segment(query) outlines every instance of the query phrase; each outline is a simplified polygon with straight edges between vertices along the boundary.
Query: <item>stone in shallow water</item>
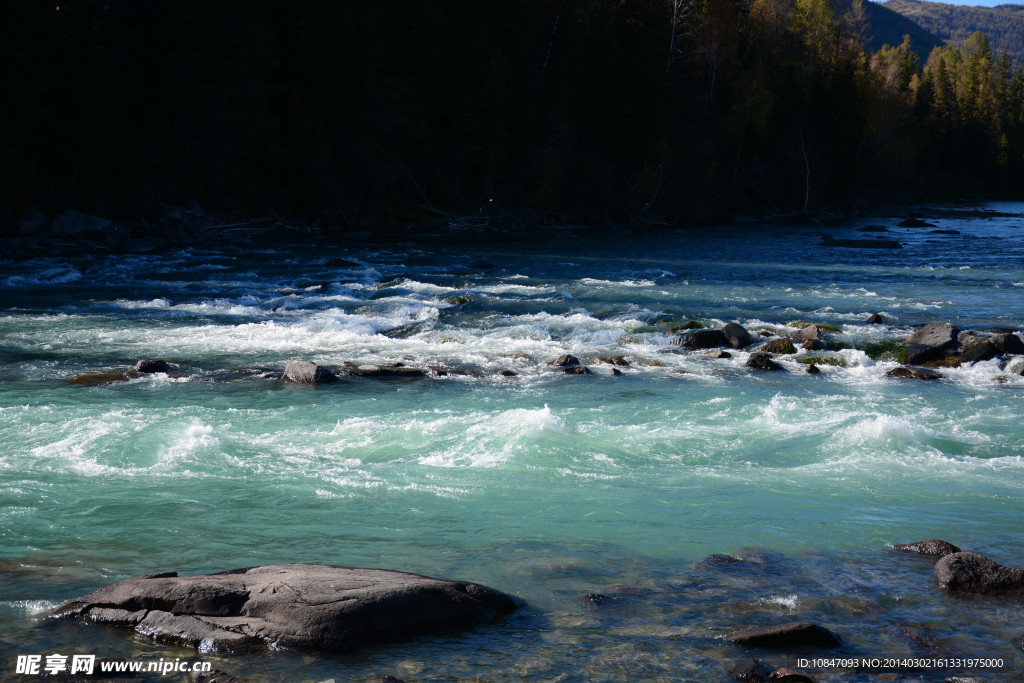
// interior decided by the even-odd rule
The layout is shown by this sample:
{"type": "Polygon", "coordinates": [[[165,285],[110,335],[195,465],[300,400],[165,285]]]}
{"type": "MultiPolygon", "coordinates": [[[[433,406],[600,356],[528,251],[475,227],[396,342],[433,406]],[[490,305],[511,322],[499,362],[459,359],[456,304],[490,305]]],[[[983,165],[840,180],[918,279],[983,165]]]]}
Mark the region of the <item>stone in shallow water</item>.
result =
{"type": "Polygon", "coordinates": [[[765,354],[761,353],[755,353],[750,356],[746,364],[746,366],[753,369],[771,371],[779,371],[784,369],[782,366],[775,362],[765,354]]]}
{"type": "Polygon", "coordinates": [[[551,365],[559,367],[573,367],[581,365],[580,361],[576,356],[569,354],[565,354],[548,363],[551,365]]]}
{"type": "Polygon", "coordinates": [[[515,598],[482,585],[392,571],[320,565],[287,564],[235,570],[207,575],[181,577],[161,575],[137,578],[110,585],[62,605],[50,615],[56,618],[77,618],[134,628],[138,633],[208,651],[242,652],[269,644],[315,651],[339,652],[376,643],[467,628],[516,609],[520,603],[515,598]]]}
{"type": "Polygon", "coordinates": [[[284,373],[284,378],[289,381],[297,383],[319,385],[333,382],[338,379],[330,370],[311,362],[291,360],[287,362],[284,373]]]}
{"type": "Polygon", "coordinates": [[[805,646],[813,646],[823,648],[829,648],[839,646],[842,642],[839,636],[826,628],[808,621],[802,621],[773,626],[749,629],[731,634],[727,637],[731,642],[748,647],[761,647],[779,649],[784,649],[805,646]]]}
{"type": "Polygon", "coordinates": [[[942,375],[934,371],[918,367],[897,367],[887,372],[885,376],[906,379],[929,380],[934,380],[941,379],[942,375]]]}
{"type": "Polygon", "coordinates": [[[753,339],[747,330],[742,326],[736,323],[729,323],[722,328],[721,335],[725,342],[734,349],[741,349],[745,348],[753,343],[753,339]]]}
{"type": "Polygon", "coordinates": [[[165,361],[161,359],[145,359],[137,362],[135,366],[135,371],[146,374],[161,373],[168,373],[172,372],[172,367],[165,361]]]}
{"type": "Polygon", "coordinates": [[[894,550],[902,552],[913,553],[937,556],[943,556],[954,553],[961,552],[960,548],[946,541],[937,539],[933,539],[921,542],[915,542],[904,544],[898,544],[893,546],[894,550]]]}
{"type": "Polygon", "coordinates": [[[1024,569],[1001,565],[981,555],[967,552],[959,552],[944,556],[936,564],[934,570],[934,580],[937,586],[952,592],[1000,594],[1024,592],[1024,569]]]}

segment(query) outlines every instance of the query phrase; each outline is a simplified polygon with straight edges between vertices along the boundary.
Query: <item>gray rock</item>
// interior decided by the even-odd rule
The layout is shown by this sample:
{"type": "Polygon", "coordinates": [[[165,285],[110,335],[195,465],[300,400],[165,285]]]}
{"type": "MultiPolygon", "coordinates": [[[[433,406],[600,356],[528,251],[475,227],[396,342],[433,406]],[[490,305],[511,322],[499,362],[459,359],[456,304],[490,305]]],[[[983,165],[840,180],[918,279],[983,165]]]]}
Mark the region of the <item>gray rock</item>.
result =
{"type": "Polygon", "coordinates": [[[137,372],[145,374],[162,373],[170,373],[173,369],[167,362],[161,359],[145,359],[137,362],[134,369],[137,372]]]}
{"type": "Polygon", "coordinates": [[[569,354],[565,354],[548,363],[551,365],[561,367],[572,367],[581,365],[580,361],[576,356],[569,354]]]}
{"type": "Polygon", "coordinates": [[[942,322],[932,322],[918,330],[905,340],[906,345],[938,350],[956,347],[959,342],[959,329],[950,323],[942,322]]]}
{"type": "Polygon", "coordinates": [[[884,324],[884,318],[877,312],[870,315],[865,321],[865,323],[870,324],[884,324]]]}
{"type": "Polygon", "coordinates": [[[722,345],[723,339],[721,330],[709,330],[704,329],[690,332],[673,338],[670,343],[688,349],[708,349],[717,347],[722,345]]]}
{"type": "Polygon", "coordinates": [[[1020,355],[1024,354],[1024,342],[1021,338],[1014,334],[1004,333],[999,333],[992,335],[990,342],[1004,355],[1020,355]]]}
{"type": "Polygon", "coordinates": [[[347,374],[354,377],[375,378],[414,378],[423,377],[427,374],[425,370],[418,368],[408,367],[400,365],[387,365],[383,366],[373,365],[363,365],[348,370],[347,374]]]}
{"type": "Polygon", "coordinates": [[[934,570],[934,578],[936,585],[951,592],[966,593],[1012,593],[1024,591],[1024,569],[1004,566],[975,553],[961,552],[944,556],[936,564],[934,570]]]}
{"type": "Polygon", "coordinates": [[[631,365],[623,355],[615,355],[613,356],[602,356],[597,358],[596,361],[600,363],[608,364],[625,367],[631,365]]]}
{"type": "Polygon", "coordinates": [[[936,556],[943,556],[955,553],[961,552],[960,548],[943,540],[933,539],[927,541],[893,545],[894,549],[901,552],[913,553],[936,556]]]}
{"type": "Polygon", "coordinates": [[[822,340],[823,336],[819,327],[815,325],[808,325],[797,330],[789,334],[788,338],[795,342],[805,342],[822,340]]]}
{"type": "Polygon", "coordinates": [[[320,565],[287,564],[235,570],[207,575],[181,577],[162,575],[129,579],[69,601],[52,612],[54,618],[74,618],[130,627],[142,634],[208,651],[240,652],[267,645],[323,652],[341,652],[372,644],[470,627],[516,609],[519,600],[483,585],[391,571],[320,565]]]}
{"type": "Polygon", "coordinates": [[[820,341],[816,340],[810,340],[803,343],[801,347],[806,350],[823,350],[825,347],[820,341]]]}
{"type": "Polygon", "coordinates": [[[317,385],[331,383],[337,381],[337,377],[328,369],[311,362],[301,361],[288,361],[285,368],[284,377],[287,381],[304,384],[308,384],[317,385]]]}
{"type": "Polygon", "coordinates": [[[829,648],[838,646],[842,644],[840,637],[828,629],[808,621],[802,621],[773,626],[749,629],[731,634],[727,637],[731,642],[747,647],[760,647],[778,649],[785,649],[803,646],[813,646],[823,648],[829,648]]]}
{"type": "Polygon", "coordinates": [[[736,323],[729,323],[722,328],[721,334],[726,344],[735,349],[741,349],[745,348],[753,343],[753,339],[747,330],[742,326],[736,323]]]}
{"type": "Polygon", "coordinates": [[[771,371],[779,371],[785,369],[763,353],[755,353],[750,356],[746,364],[746,366],[753,369],[771,371]]]}
{"type": "Polygon", "coordinates": [[[934,380],[941,379],[942,375],[934,371],[925,368],[915,367],[904,367],[895,368],[887,372],[885,376],[905,379],[928,380],[934,380]]]}
{"type": "Polygon", "coordinates": [[[579,365],[577,366],[572,366],[564,368],[563,371],[565,374],[582,375],[588,375],[592,374],[588,368],[584,366],[579,365]]]}
{"type": "Polygon", "coordinates": [[[975,362],[989,360],[1000,355],[1000,351],[994,344],[989,341],[977,339],[966,344],[959,354],[962,362],[975,362]]]}
{"type": "Polygon", "coordinates": [[[732,354],[727,351],[723,350],[715,350],[705,353],[704,355],[709,358],[716,359],[728,359],[733,357],[732,354]]]}

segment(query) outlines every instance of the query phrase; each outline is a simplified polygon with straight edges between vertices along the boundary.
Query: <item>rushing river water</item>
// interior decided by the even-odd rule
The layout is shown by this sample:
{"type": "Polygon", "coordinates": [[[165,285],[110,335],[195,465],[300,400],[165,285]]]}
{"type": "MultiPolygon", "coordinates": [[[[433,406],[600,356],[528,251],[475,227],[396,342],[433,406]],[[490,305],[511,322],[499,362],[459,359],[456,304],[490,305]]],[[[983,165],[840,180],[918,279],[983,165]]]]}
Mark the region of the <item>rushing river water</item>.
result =
{"type": "MultiPolygon", "coordinates": [[[[807,618],[829,627],[845,640],[838,655],[1004,657],[1003,671],[918,669],[909,680],[942,680],[956,672],[994,681],[1024,677],[1019,603],[945,596],[932,584],[931,561],[892,552],[891,544],[940,537],[1005,563],[1024,565],[1024,380],[995,359],[946,370],[938,383],[887,379],[894,362],[868,358],[869,343],[905,337],[915,325],[940,320],[982,332],[994,327],[1024,328],[1024,206],[1003,204],[996,213],[949,215],[934,222],[949,235],[874,219],[831,230],[835,238],[870,238],[855,228],[883,222],[903,250],[823,247],[812,226],[708,228],[659,235],[561,230],[538,236],[436,236],[399,244],[349,243],[290,248],[245,246],[0,263],[0,680],[13,679],[15,655],[62,652],[149,659],[201,656],[121,631],[44,619],[62,601],[114,581],[154,572],[200,573],[260,564],[303,562],[387,568],[484,583],[523,598],[528,606],[502,621],[459,635],[429,638],[338,656],[275,651],[250,656],[200,655],[225,671],[256,681],[362,681],[384,672],[409,681],[723,681],[729,668],[752,654],[722,638],[738,628],[807,618]],[[793,321],[823,322],[842,329],[829,337],[833,364],[810,376],[796,357],[780,359],[788,373],[758,373],[744,367],[749,350],[721,360],[671,347],[669,330],[690,320],[782,330],[793,321]],[[473,371],[413,380],[348,379],[323,388],[292,385],[271,378],[291,358],[333,366],[392,363],[473,371]],[[94,386],[68,383],[80,373],[128,369],[140,358],[166,358],[178,371],[94,386]],[[565,352],[578,356],[595,374],[572,377],[547,364],[565,352]],[[596,358],[624,355],[621,377],[596,358]],[[745,563],[703,562],[712,553],[734,555],[745,563]],[[880,311],[886,325],[863,322],[880,311]]],[[[870,675],[810,668],[819,680],[877,680],[870,675]]],[[[772,666],[794,665],[786,653],[753,652],[772,666]]]]}

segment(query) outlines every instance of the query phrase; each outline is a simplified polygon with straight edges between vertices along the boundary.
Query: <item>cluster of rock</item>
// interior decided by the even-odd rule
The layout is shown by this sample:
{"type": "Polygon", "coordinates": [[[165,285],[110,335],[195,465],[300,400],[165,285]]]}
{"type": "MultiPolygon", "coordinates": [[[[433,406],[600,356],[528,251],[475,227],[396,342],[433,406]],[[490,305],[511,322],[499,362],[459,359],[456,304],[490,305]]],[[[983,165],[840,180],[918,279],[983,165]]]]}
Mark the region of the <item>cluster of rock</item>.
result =
{"type": "MultiPolygon", "coordinates": [[[[889,376],[913,379],[930,380],[942,378],[932,367],[955,367],[965,363],[984,361],[1002,357],[1024,355],[1024,341],[1009,329],[994,329],[987,338],[972,331],[962,331],[956,326],[947,322],[934,322],[926,325],[904,340],[903,360],[904,366],[889,371],[889,376]]],[[[1024,375],[1024,363],[1014,366],[1008,366],[1009,371],[1024,375]]]]}

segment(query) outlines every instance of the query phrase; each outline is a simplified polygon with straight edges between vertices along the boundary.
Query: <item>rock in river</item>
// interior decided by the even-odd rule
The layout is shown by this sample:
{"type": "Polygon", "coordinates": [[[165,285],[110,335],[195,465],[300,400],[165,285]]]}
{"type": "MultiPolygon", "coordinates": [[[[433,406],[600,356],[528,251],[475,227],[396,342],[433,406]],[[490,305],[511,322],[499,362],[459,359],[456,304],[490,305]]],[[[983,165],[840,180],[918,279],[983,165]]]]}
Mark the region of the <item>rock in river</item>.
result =
{"type": "Polygon", "coordinates": [[[734,349],[741,349],[745,348],[753,343],[753,339],[747,330],[742,326],[736,323],[729,323],[722,328],[721,335],[725,342],[734,349]]]}
{"type": "Polygon", "coordinates": [[[266,645],[324,652],[340,652],[371,644],[471,627],[518,608],[518,599],[482,585],[385,570],[318,565],[288,564],[234,570],[207,575],[179,577],[174,573],[150,575],[113,584],[65,603],[50,615],[56,618],[75,618],[134,628],[139,633],[209,651],[243,651],[266,645]]]}
{"type": "Polygon", "coordinates": [[[135,371],[145,374],[162,373],[171,373],[173,369],[167,362],[161,359],[145,359],[137,362],[135,366],[135,371]]]}
{"type": "Polygon", "coordinates": [[[928,380],[934,380],[941,379],[942,375],[929,369],[917,367],[907,367],[903,366],[892,369],[886,373],[886,377],[891,377],[907,379],[928,380]]]}
{"type": "Polygon", "coordinates": [[[934,570],[934,581],[939,587],[953,592],[964,593],[1013,593],[1024,592],[1024,569],[1004,566],[975,553],[961,552],[944,556],[936,564],[934,570]]]}
{"type": "Polygon", "coordinates": [[[764,353],[753,353],[749,358],[746,364],[746,366],[752,369],[774,371],[782,370],[785,369],[764,353]]]}
{"type": "Polygon", "coordinates": [[[312,362],[300,361],[288,361],[285,368],[284,375],[285,379],[292,382],[306,384],[322,384],[334,382],[338,378],[329,370],[312,362]]]}
{"type": "Polygon", "coordinates": [[[998,349],[1001,354],[1008,355],[1019,355],[1024,354],[1024,342],[1017,335],[1009,333],[997,333],[992,335],[990,342],[998,349]]]}
{"type": "Polygon", "coordinates": [[[717,347],[722,345],[723,339],[722,330],[697,330],[678,337],[673,338],[670,343],[688,349],[708,349],[717,347]]]}
{"type": "Polygon", "coordinates": [[[940,322],[933,322],[918,330],[905,340],[906,345],[905,362],[909,364],[918,364],[942,357],[945,351],[954,348],[959,345],[959,329],[950,323],[940,322]]]}

